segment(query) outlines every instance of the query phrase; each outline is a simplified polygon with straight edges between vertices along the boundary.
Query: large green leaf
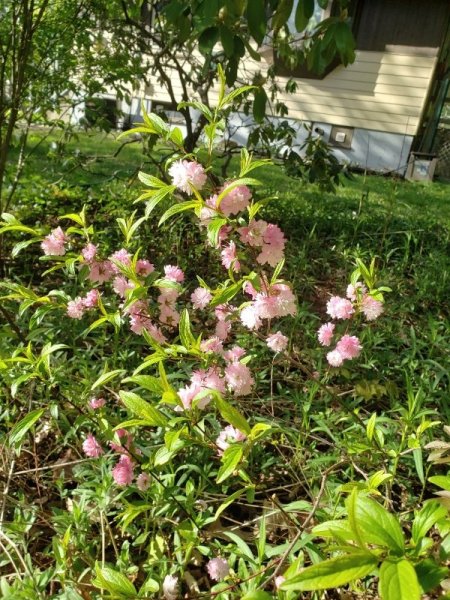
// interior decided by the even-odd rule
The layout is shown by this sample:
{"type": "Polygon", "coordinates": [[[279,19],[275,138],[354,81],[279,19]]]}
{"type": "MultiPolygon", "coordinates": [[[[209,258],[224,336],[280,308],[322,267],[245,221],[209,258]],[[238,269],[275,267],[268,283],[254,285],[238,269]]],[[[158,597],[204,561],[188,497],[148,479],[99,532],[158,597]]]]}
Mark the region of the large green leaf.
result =
{"type": "Polygon", "coordinates": [[[24,438],[26,434],[30,429],[39,419],[44,413],[44,409],[38,409],[29,413],[22,419],[12,427],[9,437],[9,441],[11,445],[19,444],[24,438]]]}
{"type": "Polygon", "coordinates": [[[307,26],[310,20],[314,13],[314,0],[298,0],[295,16],[295,25],[298,32],[303,31],[307,26]]]}
{"type": "Polygon", "coordinates": [[[421,594],[416,572],[412,564],[406,558],[398,561],[387,560],[383,562],[380,569],[379,592],[382,600],[420,600],[421,594]]]}
{"type": "Polygon", "coordinates": [[[423,538],[435,523],[441,519],[446,517],[447,513],[446,508],[438,502],[434,500],[426,502],[414,519],[412,527],[412,537],[416,545],[423,538]]]}
{"type": "Polygon", "coordinates": [[[222,458],[222,464],[219,470],[217,477],[217,483],[220,483],[229,477],[234,471],[241,460],[243,455],[243,450],[241,444],[233,444],[226,449],[222,458]]]}
{"type": "Polygon", "coordinates": [[[267,18],[265,10],[265,0],[252,0],[247,3],[247,19],[249,30],[255,41],[260,45],[263,41],[267,27],[267,18]]]}
{"type": "Polygon", "coordinates": [[[218,394],[215,397],[215,402],[218,409],[223,419],[248,436],[251,432],[251,428],[244,416],[235,408],[227,402],[218,394]]]}
{"type": "Polygon", "coordinates": [[[375,569],[378,563],[377,557],[369,552],[358,551],[351,554],[330,559],[304,569],[298,574],[293,577],[286,580],[281,586],[281,590],[304,591],[320,590],[342,586],[352,581],[363,578],[375,569]]]}
{"type": "Polygon", "coordinates": [[[404,550],[404,538],[401,527],[396,517],[377,502],[368,497],[358,495],[355,507],[355,518],[358,531],[364,543],[380,545],[388,548],[392,551],[398,554],[403,554],[404,550]]]}
{"type": "Polygon", "coordinates": [[[119,394],[121,399],[126,407],[134,414],[155,426],[165,426],[167,423],[167,418],[159,411],[150,404],[144,400],[138,395],[132,392],[124,391],[120,391],[119,394]]]}
{"type": "Polygon", "coordinates": [[[137,598],[137,593],[136,589],[130,580],[122,574],[110,568],[105,567],[101,568],[98,562],[95,567],[96,579],[92,582],[96,587],[104,589],[111,593],[114,598],[137,598]]]}

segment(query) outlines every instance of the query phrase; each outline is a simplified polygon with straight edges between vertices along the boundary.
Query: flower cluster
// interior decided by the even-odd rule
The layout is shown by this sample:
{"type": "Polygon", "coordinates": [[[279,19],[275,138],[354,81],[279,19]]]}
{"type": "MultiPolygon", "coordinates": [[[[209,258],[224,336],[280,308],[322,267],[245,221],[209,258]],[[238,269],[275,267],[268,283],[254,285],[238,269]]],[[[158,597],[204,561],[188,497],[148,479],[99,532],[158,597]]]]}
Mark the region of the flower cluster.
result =
{"type": "MultiPolygon", "coordinates": [[[[327,312],[330,317],[335,320],[349,320],[358,314],[362,314],[367,321],[372,321],[379,317],[383,311],[383,303],[373,297],[368,293],[367,289],[360,281],[354,285],[350,284],[347,288],[346,297],[332,296],[327,303],[327,312]]],[[[331,367],[341,367],[345,360],[350,360],[358,357],[362,350],[362,346],[358,337],[345,334],[337,340],[335,348],[327,353],[327,360],[331,367]]],[[[327,347],[331,346],[335,332],[336,323],[328,322],[320,327],[317,333],[319,343],[323,346],[327,347]]]]}
{"type": "Polygon", "coordinates": [[[64,255],[66,251],[65,244],[69,239],[61,228],[62,227],[58,227],[45,237],[41,244],[41,247],[45,255],[52,256],[60,256],[64,255]]]}

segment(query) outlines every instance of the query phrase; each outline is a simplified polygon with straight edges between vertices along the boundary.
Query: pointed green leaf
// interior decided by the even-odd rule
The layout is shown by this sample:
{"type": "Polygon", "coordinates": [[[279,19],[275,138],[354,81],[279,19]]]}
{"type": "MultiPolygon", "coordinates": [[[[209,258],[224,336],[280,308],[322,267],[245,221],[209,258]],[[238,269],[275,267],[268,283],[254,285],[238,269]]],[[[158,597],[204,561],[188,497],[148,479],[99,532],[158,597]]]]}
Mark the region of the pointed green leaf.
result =
{"type": "Polygon", "coordinates": [[[164,427],[167,423],[167,418],[158,410],[138,395],[132,392],[120,391],[119,395],[123,403],[132,413],[154,425],[164,427]]]}
{"type": "Polygon", "coordinates": [[[394,561],[387,560],[383,562],[380,569],[379,590],[381,596],[383,600],[420,600],[421,596],[420,588],[415,570],[411,563],[405,559],[394,561]]]}
{"type": "Polygon", "coordinates": [[[306,591],[321,590],[331,588],[336,588],[362,578],[369,574],[376,568],[378,561],[376,556],[368,552],[357,551],[350,554],[330,559],[304,569],[298,574],[293,577],[288,579],[282,584],[280,589],[286,591],[306,591]]]}

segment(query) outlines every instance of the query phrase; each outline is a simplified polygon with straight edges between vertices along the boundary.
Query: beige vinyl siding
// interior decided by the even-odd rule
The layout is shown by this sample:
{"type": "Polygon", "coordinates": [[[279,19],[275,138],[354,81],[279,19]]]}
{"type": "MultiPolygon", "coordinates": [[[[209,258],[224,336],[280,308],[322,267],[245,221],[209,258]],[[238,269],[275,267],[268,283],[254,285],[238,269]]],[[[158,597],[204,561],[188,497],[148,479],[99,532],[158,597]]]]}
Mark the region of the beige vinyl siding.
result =
{"type": "MultiPolygon", "coordinates": [[[[400,52],[388,52],[358,51],[355,62],[347,67],[339,66],[322,80],[303,78],[296,78],[297,89],[293,94],[281,93],[278,98],[287,105],[290,118],[311,122],[319,122],[405,135],[416,135],[436,60],[435,56],[418,56],[402,48],[400,52]]],[[[253,74],[257,71],[265,71],[269,65],[263,60],[258,63],[248,58],[240,75],[241,81],[251,81],[253,74]]],[[[155,100],[170,101],[165,87],[158,82],[156,77],[151,77],[151,84],[145,91],[145,95],[155,100]]],[[[182,90],[177,74],[174,70],[169,74],[178,101],[182,99],[182,90]]],[[[210,102],[214,105],[217,101],[217,86],[210,94],[210,102]]],[[[289,79],[285,77],[278,77],[279,86],[282,90],[289,79]]]]}
{"type": "MultiPolygon", "coordinates": [[[[289,116],[301,120],[349,126],[399,134],[414,135],[417,130],[436,60],[435,56],[418,56],[404,53],[359,51],[354,63],[346,68],[340,66],[322,80],[304,79],[296,79],[297,89],[294,94],[282,94],[281,98],[288,106],[289,116]]],[[[288,79],[279,77],[279,86],[284,86],[288,79]]]]}

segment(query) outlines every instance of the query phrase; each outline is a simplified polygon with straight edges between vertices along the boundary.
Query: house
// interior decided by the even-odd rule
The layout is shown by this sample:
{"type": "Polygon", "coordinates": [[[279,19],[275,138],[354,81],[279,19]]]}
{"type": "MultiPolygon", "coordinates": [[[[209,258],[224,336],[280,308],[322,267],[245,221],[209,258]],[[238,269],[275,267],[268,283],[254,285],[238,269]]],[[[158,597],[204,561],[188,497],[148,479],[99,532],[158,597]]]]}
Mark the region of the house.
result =
{"type": "MultiPolygon", "coordinates": [[[[328,142],[339,159],[355,167],[377,171],[404,174],[412,151],[423,159],[439,153],[443,147],[447,154],[450,168],[450,138],[447,134],[450,126],[449,66],[450,46],[450,0],[351,0],[349,11],[356,43],[356,61],[347,67],[335,63],[320,77],[302,67],[289,72],[271,52],[268,60],[259,62],[246,60],[245,69],[250,72],[265,71],[274,60],[279,85],[282,90],[291,77],[297,82],[296,90],[293,94],[282,93],[280,98],[289,108],[289,118],[299,125],[297,141],[300,145],[308,133],[299,124],[307,123],[328,142]]],[[[176,120],[177,114],[164,89],[155,78],[129,106],[122,103],[120,107],[131,121],[139,119],[140,99],[144,99],[148,110],[159,105],[172,112],[172,118],[176,120]]],[[[243,117],[235,122],[238,140],[245,143],[247,135],[253,124],[243,117]]],[[[329,16],[316,0],[314,17],[316,22],[329,16]]],[[[176,90],[176,73],[169,74],[176,90]]],[[[214,103],[214,92],[209,99],[214,103]]]]}
{"type": "MultiPolygon", "coordinates": [[[[319,130],[333,148],[335,154],[340,160],[364,169],[404,174],[412,151],[424,156],[438,154],[444,139],[447,143],[447,151],[450,160],[450,137],[442,131],[449,131],[450,123],[449,69],[450,55],[450,0],[353,0],[349,9],[356,46],[356,61],[348,66],[337,65],[319,79],[304,67],[290,72],[285,67],[278,68],[279,83],[282,88],[291,76],[296,79],[297,92],[280,97],[288,105],[290,117],[313,125],[313,130],[319,130]]],[[[326,19],[326,12],[317,10],[315,15],[326,19]]]]}

